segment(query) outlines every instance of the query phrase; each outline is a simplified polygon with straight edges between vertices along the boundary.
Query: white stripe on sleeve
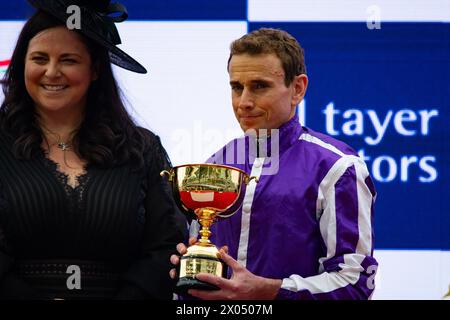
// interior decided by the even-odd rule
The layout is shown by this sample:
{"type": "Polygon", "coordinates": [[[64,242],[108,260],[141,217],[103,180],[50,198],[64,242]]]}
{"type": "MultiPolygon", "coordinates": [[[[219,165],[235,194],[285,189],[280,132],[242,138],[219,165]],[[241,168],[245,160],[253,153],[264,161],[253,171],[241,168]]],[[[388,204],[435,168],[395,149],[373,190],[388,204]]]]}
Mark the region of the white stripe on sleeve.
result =
{"type": "Polygon", "coordinates": [[[318,145],[335,153],[341,156],[331,168],[319,185],[317,204],[317,218],[320,219],[320,231],[327,248],[327,252],[326,256],[319,259],[320,266],[318,275],[305,278],[295,274],[283,280],[281,288],[296,292],[303,290],[308,290],[313,294],[330,292],[346,286],[350,284],[354,284],[359,280],[360,274],[364,270],[361,264],[365,257],[371,253],[371,207],[373,199],[372,195],[365,181],[369,174],[366,166],[363,160],[356,156],[344,154],[334,146],[308,134],[302,134],[299,139],[318,145]],[[339,272],[325,272],[323,265],[324,262],[334,257],[336,253],[336,219],[335,196],[335,184],[350,166],[354,166],[357,178],[358,218],[358,227],[359,239],[355,253],[345,254],[343,256],[344,263],[338,264],[341,269],[339,272]]]}

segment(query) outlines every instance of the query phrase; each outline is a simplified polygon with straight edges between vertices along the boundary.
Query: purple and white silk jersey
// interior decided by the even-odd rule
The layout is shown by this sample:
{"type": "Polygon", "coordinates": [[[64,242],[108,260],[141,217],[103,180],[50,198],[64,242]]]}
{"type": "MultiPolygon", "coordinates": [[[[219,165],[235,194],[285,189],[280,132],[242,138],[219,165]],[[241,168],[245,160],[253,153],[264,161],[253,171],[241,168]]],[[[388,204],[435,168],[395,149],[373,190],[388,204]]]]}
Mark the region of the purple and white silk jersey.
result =
{"type": "Polygon", "coordinates": [[[373,206],[376,193],[364,161],[347,145],[330,137],[301,126],[296,116],[279,128],[279,167],[276,175],[270,169],[275,158],[270,137],[266,154],[273,160],[270,165],[267,157],[258,157],[252,150],[249,136],[233,140],[209,159],[208,163],[218,163],[233,166],[259,178],[259,182],[251,181],[247,187],[243,204],[240,210],[230,218],[222,219],[213,225],[211,240],[219,247],[227,244],[231,256],[235,258],[251,272],[257,275],[269,278],[282,279],[282,287],[278,294],[278,299],[368,299],[372,294],[377,263],[373,256],[373,206]]]}

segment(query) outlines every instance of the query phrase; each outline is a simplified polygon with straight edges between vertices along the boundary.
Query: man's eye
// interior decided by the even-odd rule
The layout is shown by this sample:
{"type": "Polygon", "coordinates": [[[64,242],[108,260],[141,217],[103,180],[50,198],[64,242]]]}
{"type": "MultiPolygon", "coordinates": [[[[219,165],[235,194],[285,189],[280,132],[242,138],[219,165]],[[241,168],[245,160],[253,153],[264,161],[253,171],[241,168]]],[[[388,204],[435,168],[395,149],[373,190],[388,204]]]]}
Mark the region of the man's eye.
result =
{"type": "Polygon", "coordinates": [[[262,89],[267,87],[267,85],[262,83],[258,83],[256,84],[255,85],[255,89],[262,89]]]}

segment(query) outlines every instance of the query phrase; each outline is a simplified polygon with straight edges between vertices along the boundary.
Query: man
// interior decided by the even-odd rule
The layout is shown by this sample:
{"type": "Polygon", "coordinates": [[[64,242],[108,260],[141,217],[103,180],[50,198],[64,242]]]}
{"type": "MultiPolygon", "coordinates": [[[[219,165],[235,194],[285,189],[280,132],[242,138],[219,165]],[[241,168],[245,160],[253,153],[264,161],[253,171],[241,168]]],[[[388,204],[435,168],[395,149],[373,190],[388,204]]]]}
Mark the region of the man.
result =
{"type": "MultiPolygon", "coordinates": [[[[212,283],[221,289],[216,291],[189,290],[190,295],[203,299],[368,299],[372,294],[377,263],[373,257],[373,208],[375,191],[366,166],[353,149],[341,142],[300,125],[295,109],[305,95],[308,82],[302,48],[292,36],[281,30],[263,28],[252,32],[233,42],[228,63],[233,109],[241,128],[248,133],[244,138],[234,140],[213,156],[209,161],[231,165],[259,178],[259,183],[251,182],[247,188],[242,208],[233,216],[215,223],[212,228],[213,242],[218,246],[229,246],[221,249],[221,257],[231,270],[231,279],[225,279],[209,274],[199,274],[196,279],[212,283]],[[239,146],[245,146],[245,158],[239,153],[239,146]],[[251,148],[253,138],[258,148],[251,148]]],[[[177,248],[181,255],[186,252],[186,247],[180,243],[177,248]]],[[[170,258],[174,265],[179,264],[179,258],[175,255],[170,258]]],[[[171,276],[175,277],[175,270],[171,270],[171,276]]]]}

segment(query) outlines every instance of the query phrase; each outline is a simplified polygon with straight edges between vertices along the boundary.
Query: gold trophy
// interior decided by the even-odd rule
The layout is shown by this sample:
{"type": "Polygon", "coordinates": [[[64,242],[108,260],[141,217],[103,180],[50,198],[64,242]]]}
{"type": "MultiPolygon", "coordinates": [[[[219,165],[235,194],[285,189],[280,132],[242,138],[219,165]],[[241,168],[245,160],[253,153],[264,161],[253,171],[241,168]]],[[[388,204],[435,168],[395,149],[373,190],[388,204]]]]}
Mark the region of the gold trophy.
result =
{"type": "Polygon", "coordinates": [[[181,258],[178,273],[179,277],[175,291],[179,293],[186,293],[187,289],[218,290],[216,286],[196,279],[196,273],[209,273],[217,276],[226,277],[226,266],[222,260],[218,258],[219,252],[217,248],[209,239],[211,232],[208,228],[219,218],[227,218],[231,216],[239,209],[242,204],[247,184],[253,179],[257,181],[256,177],[250,177],[242,170],[228,166],[212,164],[189,164],[175,167],[168,171],[162,171],[161,176],[168,175],[173,191],[175,201],[180,209],[186,214],[196,217],[202,228],[199,232],[201,237],[196,243],[188,247],[187,252],[181,258]]]}

